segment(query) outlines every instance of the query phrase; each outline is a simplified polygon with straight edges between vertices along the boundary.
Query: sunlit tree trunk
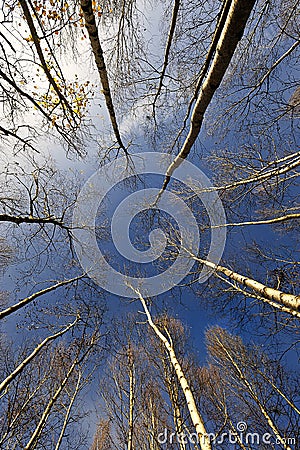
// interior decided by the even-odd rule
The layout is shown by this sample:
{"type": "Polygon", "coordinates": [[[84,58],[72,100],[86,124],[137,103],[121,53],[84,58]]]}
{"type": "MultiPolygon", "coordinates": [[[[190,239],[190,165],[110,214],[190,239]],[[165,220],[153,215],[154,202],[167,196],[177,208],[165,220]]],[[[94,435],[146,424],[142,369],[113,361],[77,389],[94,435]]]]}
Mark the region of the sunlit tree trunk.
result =
{"type": "Polygon", "coordinates": [[[93,342],[92,341],[89,347],[81,356],[77,355],[68,370],[64,379],[60,382],[59,386],[56,390],[53,395],[48,402],[33,433],[32,434],[30,439],[24,448],[24,450],[31,450],[35,448],[37,440],[38,440],[46,423],[50,416],[53,407],[56,402],[73,374],[78,367],[83,361],[91,351],[93,346],[93,342]]]}
{"type": "Polygon", "coordinates": [[[73,328],[78,321],[78,318],[76,318],[75,321],[59,332],[46,338],[33,350],[31,354],[20,363],[12,373],[8,375],[5,379],[0,385],[0,393],[22,372],[25,368],[39,353],[48,343],[56,339],[64,334],[72,328],[73,328]]]}
{"type": "Polygon", "coordinates": [[[75,401],[80,389],[80,385],[82,377],[82,374],[80,370],[78,372],[78,377],[76,385],[73,394],[70,399],[70,402],[66,411],[63,424],[61,430],[60,434],[55,447],[55,450],[59,450],[60,447],[69,421],[71,415],[71,411],[75,401]]]}
{"type": "Polygon", "coordinates": [[[128,429],[128,441],[127,450],[133,450],[133,440],[134,420],[134,413],[135,391],[135,368],[134,361],[131,349],[129,346],[128,353],[129,376],[129,406],[128,429]]]}
{"type": "Polygon", "coordinates": [[[67,280],[62,281],[57,283],[56,284],[32,294],[32,295],[21,300],[17,303],[9,307],[2,311],[0,311],[0,319],[2,319],[13,313],[23,307],[27,305],[37,298],[54,290],[62,286],[64,286],[75,282],[82,278],[84,275],[77,277],[67,280]]]}
{"type": "MultiPolygon", "coordinates": [[[[202,259],[188,252],[192,258],[210,268],[214,270],[218,273],[222,273],[232,280],[240,284],[249,288],[264,299],[268,303],[272,306],[285,311],[295,316],[300,317],[300,296],[282,292],[282,291],[269,287],[255,280],[239,274],[227,268],[202,259]]],[[[251,296],[251,293],[248,294],[251,296]]]]}
{"type": "Polygon", "coordinates": [[[145,300],[140,293],[140,292],[132,288],[138,294],[146,315],[149,324],[157,336],[162,342],[167,350],[171,363],[174,368],[176,374],[179,381],[184,394],[191,419],[197,433],[200,444],[201,450],[211,450],[211,445],[207,433],[203,419],[198,410],[195,401],[193,394],[179,362],[177,359],[174,349],[172,345],[169,341],[158,328],[153,321],[145,300]]]}
{"type": "Polygon", "coordinates": [[[205,112],[222,80],[231,60],[239,41],[242,37],[247,21],[254,6],[256,0],[233,0],[230,7],[223,29],[220,35],[219,41],[216,47],[216,51],[206,78],[201,88],[195,105],[192,114],[189,132],[177,156],[167,169],[166,176],[163,186],[162,191],[165,189],[174,171],[180,164],[182,159],[186,159],[200,132],[205,112]]]}
{"type": "MultiPolygon", "coordinates": [[[[178,385],[171,380],[166,366],[166,362],[163,360],[164,368],[165,382],[167,385],[167,389],[170,400],[172,405],[174,425],[176,430],[177,435],[181,435],[184,431],[184,423],[181,412],[179,402],[179,398],[178,385]]],[[[185,450],[186,446],[184,441],[180,439],[179,445],[181,450],[185,450]]]]}

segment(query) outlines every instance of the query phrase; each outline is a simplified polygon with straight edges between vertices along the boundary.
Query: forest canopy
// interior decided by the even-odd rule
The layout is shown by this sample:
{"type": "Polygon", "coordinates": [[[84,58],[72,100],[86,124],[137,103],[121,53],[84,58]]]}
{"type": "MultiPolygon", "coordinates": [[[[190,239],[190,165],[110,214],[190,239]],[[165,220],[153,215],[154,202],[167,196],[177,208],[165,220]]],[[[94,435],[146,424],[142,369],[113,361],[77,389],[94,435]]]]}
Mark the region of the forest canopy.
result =
{"type": "Polygon", "coordinates": [[[131,0],[4,0],[0,12],[0,164],[0,269],[3,282],[0,292],[0,449],[164,450],[171,449],[299,449],[299,338],[300,299],[299,226],[300,221],[299,182],[300,152],[299,148],[300,86],[299,76],[300,0],[175,0],[158,2],[131,0]]]}

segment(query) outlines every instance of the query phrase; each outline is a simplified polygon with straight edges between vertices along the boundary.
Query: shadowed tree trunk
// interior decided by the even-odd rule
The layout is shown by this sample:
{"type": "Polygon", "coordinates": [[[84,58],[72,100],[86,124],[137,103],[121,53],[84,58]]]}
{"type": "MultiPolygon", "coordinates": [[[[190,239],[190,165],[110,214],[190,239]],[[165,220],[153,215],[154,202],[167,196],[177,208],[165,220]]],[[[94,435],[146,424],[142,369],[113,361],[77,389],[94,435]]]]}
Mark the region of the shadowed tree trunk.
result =
{"type": "Polygon", "coordinates": [[[242,37],[248,19],[255,4],[255,0],[233,0],[232,2],[216,47],[216,51],[206,78],[201,88],[195,105],[192,114],[190,128],[189,132],[177,156],[167,169],[166,176],[160,195],[166,188],[175,169],[181,164],[181,160],[187,158],[200,132],[205,112],[222,80],[229,65],[238,43],[242,37]]]}
{"type": "Polygon", "coordinates": [[[114,132],[117,142],[121,149],[127,154],[127,151],[122,141],[117,121],[114,107],[110,88],[108,76],[103,53],[103,49],[102,49],[97,28],[91,0],[81,0],[80,4],[84,16],[86,28],[88,33],[94,57],[95,62],[100,78],[102,84],[103,92],[105,99],[110,119],[114,132]]]}

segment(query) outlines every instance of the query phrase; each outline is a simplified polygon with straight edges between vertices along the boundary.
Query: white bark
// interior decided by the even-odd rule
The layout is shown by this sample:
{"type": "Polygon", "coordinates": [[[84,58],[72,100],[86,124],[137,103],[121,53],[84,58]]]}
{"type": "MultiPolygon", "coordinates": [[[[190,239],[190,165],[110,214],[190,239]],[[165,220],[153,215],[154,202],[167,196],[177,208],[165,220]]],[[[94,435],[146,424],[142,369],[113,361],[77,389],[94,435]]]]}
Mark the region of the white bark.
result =
{"type": "Polygon", "coordinates": [[[79,360],[77,356],[74,361],[70,367],[65,377],[49,401],[40,419],[38,424],[35,429],[30,439],[27,444],[24,448],[24,450],[32,450],[35,448],[37,439],[38,439],[50,415],[53,406],[59,397],[75,369],[79,364],[83,361],[90,351],[92,347],[92,342],[90,348],[82,355],[79,360]]]}
{"type": "Polygon", "coordinates": [[[51,341],[56,339],[64,334],[69,330],[78,322],[78,318],[76,318],[75,321],[68,325],[67,327],[53,335],[49,336],[42,341],[32,352],[29,356],[22,361],[11,374],[7,376],[5,380],[0,384],[0,393],[15,379],[17,375],[23,371],[24,369],[30,362],[43,348],[46,345],[51,341]]]}
{"type": "Polygon", "coordinates": [[[77,281],[85,276],[86,275],[80,275],[82,276],[71,278],[73,279],[66,280],[56,283],[56,284],[37,292],[13,305],[0,312],[0,320],[16,311],[25,306],[37,298],[56,289],[60,287],[74,282],[77,281]]]}
{"type": "Polygon", "coordinates": [[[289,214],[282,216],[270,219],[266,219],[255,221],[250,221],[235,223],[227,223],[219,225],[213,226],[210,227],[212,228],[216,228],[240,226],[247,226],[258,225],[273,224],[287,221],[296,219],[300,219],[300,213],[296,213],[292,214],[289,214]]]}
{"type": "Polygon", "coordinates": [[[281,291],[267,286],[255,280],[239,274],[227,268],[197,257],[189,251],[185,249],[190,255],[194,259],[219,273],[222,273],[232,280],[236,281],[238,283],[251,289],[260,296],[267,300],[273,303],[275,302],[285,307],[287,312],[289,312],[293,315],[295,315],[300,318],[300,295],[296,295],[285,293],[281,291]]]}
{"type": "Polygon", "coordinates": [[[134,399],[135,383],[135,373],[134,362],[131,348],[129,347],[128,351],[129,355],[128,354],[129,372],[129,409],[128,430],[128,441],[127,450],[133,450],[133,423],[134,405],[135,397],[134,399]]]}
{"type": "Polygon", "coordinates": [[[70,400],[70,402],[66,412],[63,425],[57,442],[55,448],[55,450],[59,450],[61,443],[65,433],[66,427],[67,427],[70,415],[74,402],[79,391],[82,375],[81,371],[79,371],[76,387],[75,386],[74,392],[70,400]]]}
{"type": "Polygon", "coordinates": [[[233,0],[230,7],[216,50],[210,69],[202,86],[197,100],[193,110],[189,132],[179,153],[167,169],[165,180],[161,191],[164,191],[174,171],[181,163],[182,159],[186,159],[200,132],[205,112],[222,80],[229,65],[238,43],[242,36],[248,19],[256,1],[254,0],[233,0]]]}
{"type": "Polygon", "coordinates": [[[197,100],[200,89],[204,79],[207,74],[209,68],[215,52],[223,29],[230,9],[231,0],[224,0],[221,10],[219,14],[219,19],[215,29],[211,44],[207,53],[205,61],[202,66],[195,90],[194,94],[189,103],[183,123],[183,125],[176,137],[172,146],[174,148],[179,139],[186,127],[194,102],[197,100]]]}
{"type": "Polygon", "coordinates": [[[143,307],[147,317],[149,324],[155,333],[158,337],[163,343],[168,353],[171,363],[174,368],[175,372],[184,394],[191,419],[197,433],[201,449],[202,450],[211,450],[212,448],[210,442],[204,423],[203,419],[198,411],[193,394],[179,362],[178,361],[173,347],[168,340],[160,331],[153,321],[150,313],[147,307],[145,300],[140,293],[140,292],[131,287],[138,295],[143,307]]]}
{"type": "Polygon", "coordinates": [[[254,298],[260,301],[269,305],[274,308],[278,309],[279,311],[287,313],[299,318],[300,318],[300,312],[295,311],[290,309],[290,308],[269,299],[267,299],[255,293],[251,293],[248,291],[239,287],[236,283],[234,283],[218,274],[214,274],[220,279],[231,286],[237,291],[248,297],[254,298]]]}
{"type": "MultiPolygon", "coordinates": [[[[256,174],[254,176],[236,181],[230,184],[221,186],[216,186],[209,188],[205,189],[201,189],[199,192],[195,191],[198,195],[203,192],[222,191],[233,189],[239,186],[243,186],[247,184],[256,183],[261,183],[265,181],[274,177],[285,174],[290,171],[297,168],[300,164],[299,152],[284,158],[277,160],[273,161],[270,163],[256,174]],[[264,172],[269,166],[274,165],[288,160],[291,159],[293,160],[281,166],[282,167],[277,167],[266,172],[264,172]],[[292,159],[295,158],[295,160],[292,159]]],[[[298,175],[298,173],[295,174],[298,175]]]]}

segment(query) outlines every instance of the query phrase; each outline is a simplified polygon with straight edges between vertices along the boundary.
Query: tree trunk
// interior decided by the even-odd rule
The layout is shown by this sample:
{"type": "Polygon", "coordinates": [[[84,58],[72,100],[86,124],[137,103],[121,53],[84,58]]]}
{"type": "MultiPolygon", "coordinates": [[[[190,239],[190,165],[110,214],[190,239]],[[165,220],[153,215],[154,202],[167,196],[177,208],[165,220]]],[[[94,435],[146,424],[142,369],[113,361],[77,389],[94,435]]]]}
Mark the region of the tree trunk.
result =
{"type": "Polygon", "coordinates": [[[104,58],[103,52],[99,38],[98,31],[92,6],[92,0],[81,0],[80,4],[84,17],[85,21],[85,25],[88,33],[95,61],[101,81],[106,104],[111,122],[114,132],[116,138],[119,146],[127,153],[127,151],[122,141],[119,130],[111,94],[107,71],[104,58]]]}
{"type": "Polygon", "coordinates": [[[128,441],[127,450],[133,450],[133,422],[134,402],[135,379],[134,368],[134,364],[132,352],[129,346],[128,352],[129,374],[129,408],[128,429],[128,441]]]}
{"type": "Polygon", "coordinates": [[[300,318],[300,296],[298,295],[289,294],[273,288],[271,288],[257,281],[239,274],[227,268],[199,258],[195,257],[196,260],[213,269],[217,272],[222,273],[231,279],[242,285],[247,287],[251,289],[256,293],[267,300],[269,300],[271,305],[274,306],[274,302],[284,306],[286,311],[290,312],[290,314],[294,315],[300,318]]]}
{"type": "Polygon", "coordinates": [[[66,412],[63,425],[57,442],[55,448],[55,450],[59,450],[61,443],[65,433],[66,427],[67,427],[70,415],[74,402],[79,391],[82,374],[80,370],[79,372],[76,386],[70,401],[70,402],[66,412]]]}
{"type": "Polygon", "coordinates": [[[72,283],[75,281],[77,281],[85,276],[86,275],[81,275],[81,276],[59,282],[58,283],[54,285],[37,292],[13,305],[0,312],[0,320],[16,311],[25,306],[37,298],[62,286],[72,283]]]}
{"type": "Polygon", "coordinates": [[[216,50],[210,69],[200,91],[199,95],[193,110],[191,121],[190,129],[188,134],[179,153],[167,169],[166,176],[162,189],[164,192],[175,169],[181,164],[181,160],[187,158],[200,132],[205,112],[222,80],[229,65],[238,43],[243,35],[246,24],[256,0],[233,0],[226,19],[216,50]]]}
{"type": "Polygon", "coordinates": [[[9,383],[15,379],[17,375],[23,371],[24,369],[30,362],[43,348],[46,345],[51,341],[56,339],[64,334],[70,329],[78,322],[78,318],[76,318],[76,320],[65,328],[59,332],[44,339],[32,352],[28,357],[24,359],[12,373],[6,377],[6,378],[0,385],[0,393],[6,388],[9,383]]]}
{"type": "Polygon", "coordinates": [[[174,368],[175,372],[184,394],[191,419],[197,433],[201,449],[202,450],[211,450],[212,448],[210,442],[204,423],[203,419],[198,411],[193,394],[190,388],[187,380],[184,374],[180,364],[177,359],[175,352],[172,346],[168,340],[160,331],[153,321],[150,313],[147,307],[145,300],[140,293],[140,292],[132,288],[139,296],[141,302],[147,317],[149,324],[154,331],[158,337],[163,343],[168,353],[171,363],[174,368]]]}

